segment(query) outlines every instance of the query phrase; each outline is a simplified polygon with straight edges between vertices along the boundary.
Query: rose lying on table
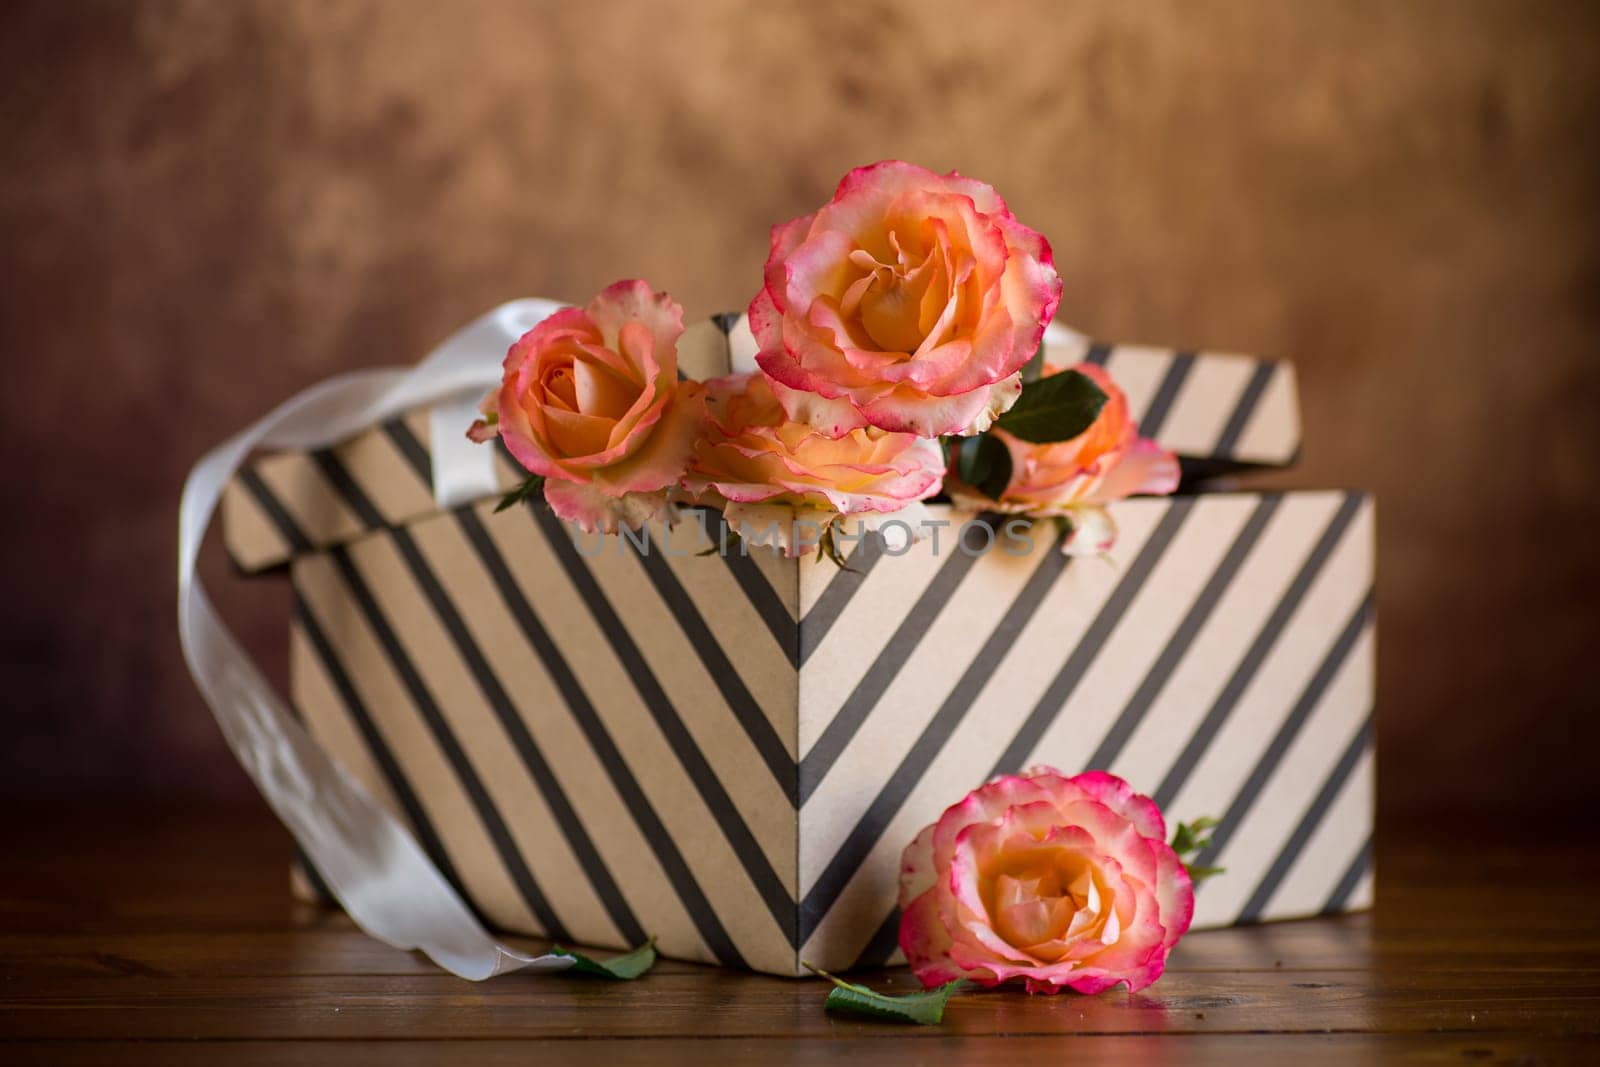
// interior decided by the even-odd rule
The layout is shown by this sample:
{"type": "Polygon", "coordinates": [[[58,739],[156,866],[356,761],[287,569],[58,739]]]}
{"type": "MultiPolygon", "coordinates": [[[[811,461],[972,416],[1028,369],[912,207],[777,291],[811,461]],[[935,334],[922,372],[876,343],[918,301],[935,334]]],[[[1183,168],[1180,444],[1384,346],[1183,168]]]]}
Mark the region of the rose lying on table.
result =
{"type": "Polygon", "coordinates": [[[1092,995],[1121,985],[1138,992],[1162,975],[1169,952],[1189,928],[1194,908],[1194,884],[1218,870],[1187,867],[1185,858],[1205,848],[1212,819],[1179,826],[1170,845],[1160,808],[1122,779],[1099,770],[1068,777],[1046,766],[1022,774],[1002,776],[975,790],[921,832],[903,853],[900,878],[900,945],[916,977],[930,992],[892,998],[823,974],[836,984],[829,1009],[918,1023],[938,1023],[949,996],[967,986],[994,988],[1019,978],[1029,994],[1073,991],[1092,995]]]}
{"type": "Polygon", "coordinates": [[[1194,908],[1193,885],[1183,862],[1166,840],[1165,823],[1156,803],[1113,775],[1095,770],[1069,778],[1050,768],[1037,768],[1022,776],[1003,776],[975,790],[921,832],[903,853],[900,880],[900,945],[918,978],[929,987],[962,978],[987,986],[1022,977],[1029,992],[1057,992],[1064,988],[1094,994],[1122,982],[1136,992],[1161,976],[1169,950],[1188,929],[1194,908]]]}

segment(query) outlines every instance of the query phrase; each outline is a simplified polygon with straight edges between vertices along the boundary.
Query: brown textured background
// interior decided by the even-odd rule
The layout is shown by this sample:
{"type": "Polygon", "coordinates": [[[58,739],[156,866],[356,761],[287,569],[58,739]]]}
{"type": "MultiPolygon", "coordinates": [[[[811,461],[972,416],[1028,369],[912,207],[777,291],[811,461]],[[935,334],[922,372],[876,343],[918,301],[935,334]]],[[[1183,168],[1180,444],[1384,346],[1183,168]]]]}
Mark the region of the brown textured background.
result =
{"type": "MultiPolygon", "coordinates": [[[[0,324],[5,586],[0,791],[140,791],[237,799],[249,790],[183,671],[175,639],[172,576],[178,484],[197,454],[294,391],[344,367],[415,360],[451,329],[506,297],[535,294],[579,300],[617,276],[640,275],[674,292],[694,316],[744,304],[757,286],[769,224],[817,207],[849,166],[893,156],[989,179],[1056,248],[1068,320],[1098,336],[1289,356],[1299,363],[1306,420],[1305,463],[1273,485],[1368,485],[1380,494],[1380,777],[1384,810],[1557,806],[1591,799],[1600,581],[1600,8],[1593,3],[977,2],[689,3],[199,2],[11,3],[0,16],[0,324]]],[[[281,657],[286,600],[277,584],[235,582],[214,556],[210,580],[254,648],[281,657]]]]}

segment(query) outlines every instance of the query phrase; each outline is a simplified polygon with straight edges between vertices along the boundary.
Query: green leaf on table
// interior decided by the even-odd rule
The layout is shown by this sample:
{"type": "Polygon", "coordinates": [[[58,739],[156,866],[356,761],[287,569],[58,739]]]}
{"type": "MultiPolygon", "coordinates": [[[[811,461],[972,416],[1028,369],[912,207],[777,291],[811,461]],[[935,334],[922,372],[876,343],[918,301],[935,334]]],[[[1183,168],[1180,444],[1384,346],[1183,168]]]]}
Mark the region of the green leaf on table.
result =
{"type": "Polygon", "coordinates": [[[838,1014],[852,1014],[881,1020],[922,1025],[940,1024],[948,998],[969,984],[963,980],[956,980],[936,988],[898,996],[879,993],[864,986],[848,982],[805,963],[809,970],[833,983],[824,1006],[826,1011],[838,1014]]]}
{"type": "Polygon", "coordinates": [[[544,475],[530,474],[520,485],[504,494],[495,509],[496,514],[531,500],[543,501],[544,475]]]}
{"type": "Polygon", "coordinates": [[[1011,481],[1012,463],[1009,450],[1001,440],[987,433],[959,439],[956,446],[955,463],[957,476],[964,484],[997,501],[1011,481]]]}
{"type": "Polygon", "coordinates": [[[601,961],[564,948],[558,945],[552,947],[551,954],[572,958],[575,962],[569,973],[613,980],[630,980],[638,978],[650,970],[657,959],[653,937],[645,943],[625,954],[601,961]]]}
{"type": "Polygon", "coordinates": [[[1026,383],[1014,405],[997,419],[996,426],[1023,440],[1038,444],[1068,440],[1081,434],[1093,424],[1107,400],[1106,395],[1095,382],[1081,372],[1069,369],[1026,383]]]}

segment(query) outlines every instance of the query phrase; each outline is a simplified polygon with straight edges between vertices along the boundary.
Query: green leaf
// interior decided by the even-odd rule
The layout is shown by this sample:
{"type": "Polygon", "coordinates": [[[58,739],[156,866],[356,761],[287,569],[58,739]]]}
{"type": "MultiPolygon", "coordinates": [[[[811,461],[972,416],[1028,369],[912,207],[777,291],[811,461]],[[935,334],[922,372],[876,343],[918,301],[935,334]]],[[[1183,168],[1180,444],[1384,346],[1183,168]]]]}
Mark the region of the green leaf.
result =
{"type": "Polygon", "coordinates": [[[495,514],[531,500],[543,500],[544,476],[531,473],[518,487],[504,494],[495,509],[495,514]]]}
{"type": "Polygon", "coordinates": [[[655,941],[654,937],[628,953],[607,960],[599,961],[557,945],[552,947],[551,954],[571,958],[576,961],[569,973],[613,980],[628,980],[637,979],[651,969],[656,960],[655,941]]]}
{"type": "Polygon", "coordinates": [[[1025,384],[1015,404],[997,420],[996,425],[1022,440],[1039,444],[1068,440],[1077,436],[1089,428],[1098,416],[1107,399],[1106,394],[1087,376],[1075,370],[1064,370],[1025,384]]]}
{"type": "Polygon", "coordinates": [[[992,499],[998,500],[1010,482],[1012,467],[1010,452],[1002,441],[987,433],[960,439],[956,449],[956,473],[963,483],[992,499]]]}
{"type": "Polygon", "coordinates": [[[1197,819],[1192,823],[1178,822],[1171,845],[1174,852],[1182,859],[1203,850],[1210,844],[1211,836],[1209,832],[1218,825],[1218,821],[1210,816],[1197,819]]]}
{"type": "Polygon", "coordinates": [[[848,982],[806,964],[809,970],[833,983],[824,1006],[827,1012],[858,1015],[881,1020],[922,1025],[934,1025],[940,1023],[949,997],[969,985],[963,980],[955,980],[937,988],[898,996],[878,993],[864,986],[848,982]]]}
{"type": "Polygon", "coordinates": [[[1225,872],[1225,868],[1190,865],[1189,860],[1205,850],[1212,843],[1211,831],[1219,825],[1219,820],[1209,816],[1204,816],[1189,823],[1179,822],[1175,830],[1171,847],[1184,866],[1195,886],[1209,878],[1225,872]]]}
{"type": "Polygon", "coordinates": [[[833,562],[838,570],[859,574],[860,571],[847,565],[846,559],[838,546],[835,534],[837,526],[837,520],[824,528],[818,544],[819,552],[816,563],[821,563],[824,557],[833,562]]]}
{"type": "Polygon", "coordinates": [[[740,536],[733,528],[720,521],[716,533],[712,534],[710,530],[706,528],[706,535],[710,542],[709,546],[695,554],[699,557],[704,557],[719,554],[731,555],[742,550],[740,536]]]}

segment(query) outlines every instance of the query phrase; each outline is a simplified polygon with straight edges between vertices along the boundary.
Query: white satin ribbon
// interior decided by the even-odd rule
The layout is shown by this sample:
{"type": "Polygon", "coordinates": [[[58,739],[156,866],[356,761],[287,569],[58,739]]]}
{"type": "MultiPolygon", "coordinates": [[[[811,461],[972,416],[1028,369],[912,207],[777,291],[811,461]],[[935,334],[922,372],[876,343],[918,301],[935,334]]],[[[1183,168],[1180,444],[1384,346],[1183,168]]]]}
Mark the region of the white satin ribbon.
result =
{"type": "MultiPolygon", "coordinates": [[[[344,374],[310,387],[204,456],[188,475],[180,504],[178,589],[180,639],[188,667],[236,756],[349,915],[368,934],[398,948],[420,950],[450,972],[474,981],[521,969],[555,973],[574,965],[568,956],[530,956],[498,943],[486,931],[408,831],[308,735],[216,614],[195,572],[199,549],[226,484],[255,448],[308,449],[330,445],[414,407],[484,392],[498,381],[505,349],[529,327],[564,305],[531,298],[502,305],[454,335],[414,368],[377,369],[344,374]]],[[[442,438],[434,438],[435,498],[456,500],[462,488],[481,478],[485,448],[440,462],[442,438]]]]}
{"type": "Polygon", "coordinates": [[[429,409],[430,449],[433,476],[432,485],[435,504],[444,511],[497,493],[499,488],[494,463],[495,451],[469,439],[466,433],[479,416],[479,405],[484,393],[482,389],[435,402],[429,409]]]}

